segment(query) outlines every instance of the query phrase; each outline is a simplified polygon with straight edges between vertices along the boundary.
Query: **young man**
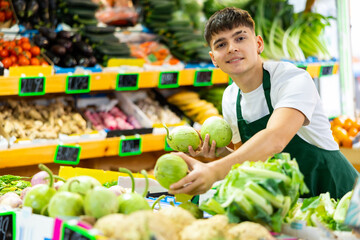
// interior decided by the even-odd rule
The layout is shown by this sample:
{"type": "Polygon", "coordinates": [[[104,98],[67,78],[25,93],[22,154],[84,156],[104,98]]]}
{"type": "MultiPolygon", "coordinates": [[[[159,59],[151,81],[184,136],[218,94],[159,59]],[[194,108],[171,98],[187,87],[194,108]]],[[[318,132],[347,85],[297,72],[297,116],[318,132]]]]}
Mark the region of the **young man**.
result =
{"type": "MultiPolygon", "coordinates": [[[[210,189],[213,183],[224,178],[234,164],[249,161],[265,160],[276,153],[283,152],[289,152],[292,158],[296,158],[310,192],[309,196],[315,196],[325,192],[330,192],[332,198],[339,198],[352,189],[354,183],[358,173],[342,154],[332,136],[329,122],[321,105],[321,101],[313,80],[307,72],[287,62],[263,62],[260,55],[264,48],[264,43],[261,36],[256,36],[254,30],[254,22],[248,12],[240,9],[232,8],[226,8],[217,12],[208,20],[205,30],[205,37],[211,49],[210,55],[214,64],[230,76],[234,83],[225,90],[223,97],[223,113],[224,117],[232,127],[235,151],[221,149],[223,158],[209,163],[203,163],[183,153],[173,153],[182,157],[187,163],[191,171],[187,176],[171,186],[170,194],[185,193],[194,195],[203,193],[210,189]]],[[[200,151],[196,152],[190,147],[190,154],[194,156],[201,155],[209,157],[215,157],[215,142],[209,150],[207,136],[200,151]]]]}

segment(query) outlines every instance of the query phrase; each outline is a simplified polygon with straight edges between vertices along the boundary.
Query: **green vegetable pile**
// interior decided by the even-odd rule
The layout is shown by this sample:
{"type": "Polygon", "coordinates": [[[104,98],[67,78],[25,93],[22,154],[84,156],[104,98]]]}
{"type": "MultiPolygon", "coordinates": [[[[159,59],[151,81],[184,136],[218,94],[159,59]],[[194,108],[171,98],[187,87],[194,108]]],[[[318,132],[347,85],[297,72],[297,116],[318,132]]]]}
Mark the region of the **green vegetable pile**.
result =
{"type": "Polygon", "coordinates": [[[32,184],[28,181],[22,180],[27,178],[25,177],[10,175],[2,175],[4,176],[0,176],[0,196],[1,196],[8,192],[14,192],[20,195],[21,191],[27,187],[30,187],[31,185],[32,184]]]}
{"type": "Polygon", "coordinates": [[[345,231],[352,231],[348,226],[344,225],[344,222],[349,205],[352,194],[352,190],[346,194],[338,201],[331,198],[329,193],[323,193],[318,196],[306,199],[301,203],[297,203],[289,212],[287,216],[284,221],[290,223],[296,221],[305,221],[307,226],[312,226],[316,227],[319,224],[325,225],[327,227],[332,230],[345,231]]]}
{"type": "Polygon", "coordinates": [[[280,232],[282,223],[290,208],[296,204],[300,195],[309,192],[304,182],[304,178],[298,167],[298,165],[295,159],[291,159],[288,153],[277,154],[263,162],[259,161],[255,162],[244,162],[242,165],[236,164],[222,182],[216,188],[216,192],[214,196],[201,204],[200,208],[205,211],[211,214],[226,214],[231,222],[253,221],[264,225],[277,232],[280,232]]]}

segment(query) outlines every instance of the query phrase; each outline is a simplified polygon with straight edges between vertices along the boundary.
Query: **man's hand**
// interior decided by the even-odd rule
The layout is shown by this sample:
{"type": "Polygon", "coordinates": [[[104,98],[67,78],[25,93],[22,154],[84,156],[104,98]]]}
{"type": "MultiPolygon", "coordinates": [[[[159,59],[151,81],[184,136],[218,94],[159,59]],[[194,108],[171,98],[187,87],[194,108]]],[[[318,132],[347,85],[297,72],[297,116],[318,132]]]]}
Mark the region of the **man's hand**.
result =
{"type": "Polygon", "coordinates": [[[213,184],[216,180],[216,171],[212,168],[210,164],[203,163],[183,153],[177,152],[179,153],[171,153],[179,156],[183,158],[188,165],[190,172],[189,174],[177,182],[171,185],[169,191],[170,194],[177,194],[184,193],[192,195],[196,195],[204,193],[211,188],[213,184]]]}
{"type": "Polygon", "coordinates": [[[213,159],[221,155],[226,149],[226,147],[218,148],[216,148],[216,143],[213,139],[213,141],[210,146],[209,142],[210,138],[209,134],[206,134],[205,138],[200,146],[197,150],[194,150],[191,145],[188,148],[190,156],[194,157],[198,157],[211,158],[213,159]]]}

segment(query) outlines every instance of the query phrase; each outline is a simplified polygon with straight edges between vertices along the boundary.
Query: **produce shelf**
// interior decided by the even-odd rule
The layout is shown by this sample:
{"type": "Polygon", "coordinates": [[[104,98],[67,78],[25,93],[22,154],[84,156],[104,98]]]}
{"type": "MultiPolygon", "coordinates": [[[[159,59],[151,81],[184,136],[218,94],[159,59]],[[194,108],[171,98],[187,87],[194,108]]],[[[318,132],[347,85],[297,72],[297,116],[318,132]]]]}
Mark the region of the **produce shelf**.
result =
{"type": "MultiPolygon", "coordinates": [[[[93,73],[89,74],[91,78],[90,85],[90,91],[100,91],[115,90],[116,88],[117,77],[118,73],[114,72],[103,72],[99,73],[93,73]]],[[[298,66],[308,71],[313,78],[315,78],[326,75],[336,74],[338,70],[338,63],[313,63],[309,64],[298,64],[298,66]]],[[[69,75],[67,74],[46,75],[45,95],[47,93],[65,93],[66,85],[66,80],[69,75]]],[[[19,95],[19,76],[12,76],[10,77],[0,77],[0,96],[19,95]]],[[[146,72],[139,72],[138,87],[141,88],[156,88],[159,84],[160,71],[148,71],[146,72]]],[[[194,76],[197,69],[185,69],[180,71],[179,72],[179,77],[178,82],[179,86],[190,86],[194,85],[194,76]]],[[[227,84],[229,81],[229,76],[219,69],[213,69],[212,84],[227,84]]],[[[31,74],[27,74],[27,76],[31,76],[31,74]]]]}
{"type": "MultiPolygon", "coordinates": [[[[101,73],[91,73],[90,91],[98,91],[115,90],[116,86],[117,77],[118,73],[114,72],[103,72],[101,73]]],[[[48,93],[65,93],[66,85],[66,79],[69,74],[56,74],[54,75],[46,76],[45,94],[48,93]]],[[[15,95],[19,95],[19,77],[0,77],[0,96],[15,95]]],[[[157,71],[141,72],[140,71],[139,76],[138,84],[139,88],[150,88],[157,87],[159,83],[159,77],[161,72],[157,71]]],[[[193,85],[194,79],[195,69],[187,69],[179,71],[179,86],[193,85]]],[[[227,75],[219,69],[213,69],[213,84],[226,84],[229,80],[227,75]]]]}
{"type": "MultiPolygon", "coordinates": [[[[15,167],[33,165],[41,163],[53,163],[55,151],[58,145],[52,144],[53,145],[36,146],[13,149],[9,149],[0,151],[0,169],[3,168],[15,167]]],[[[119,152],[119,144],[122,137],[115,137],[113,138],[107,138],[103,140],[98,140],[79,142],[66,143],[66,145],[74,145],[81,146],[80,161],[91,158],[95,158],[113,156],[117,156],[119,152]]],[[[142,143],[141,152],[148,152],[164,150],[165,146],[165,134],[160,134],[156,135],[150,134],[141,135],[142,143]]]]}

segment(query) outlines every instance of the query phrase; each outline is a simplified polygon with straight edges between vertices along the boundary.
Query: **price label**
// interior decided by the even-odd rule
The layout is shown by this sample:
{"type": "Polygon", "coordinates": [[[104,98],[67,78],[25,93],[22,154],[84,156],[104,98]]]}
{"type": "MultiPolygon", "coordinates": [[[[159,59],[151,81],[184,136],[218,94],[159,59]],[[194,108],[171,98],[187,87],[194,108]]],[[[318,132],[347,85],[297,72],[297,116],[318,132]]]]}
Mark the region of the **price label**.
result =
{"type": "Polygon", "coordinates": [[[62,233],[62,240],[95,240],[96,238],[90,234],[84,229],[78,226],[70,225],[66,223],[63,224],[62,233]]]}
{"type": "Polygon", "coordinates": [[[19,96],[31,96],[44,95],[45,93],[45,77],[21,77],[19,80],[19,96]]]}
{"type": "Polygon", "coordinates": [[[136,137],[132,138],[125,138],[120,140],[119,151],[119,156],[126,156],[137,155],[141,154],[141,147],[142,141],[141,137],[138,138],[136,137]]]}
{"type": "Polygon", "coordinates": [[[332,75],[333,71],[333,65],[328,65],[330,66],[321,66],[320,75],[321,76],[323,76],[332,75]]]}
{"type": "Polygon", "coordinates": [[[56,149],[54,158],[54,162],[60,164],[67,164],[76,165],[78,164],[80,160],[80,156],[81,148],[80,146],[60,145],[58,145],[56,149]]]}
{"type": "Polygon", "coordinates": [[[199,70],[195,72],[194,79],[194,86],[211,86],[212,84],[212,75],[213,71],[211,70],[199,70]]]}
{"type": "Polygon", "coordinates": [[[66,87],[65,91],[67,94],[86,93],[90,92],[90,79],[91,79],[90,75],[70,75],[72,76],[67,76],[66,81],[66,87]]]}
{"type": "Polygon", "coordinates": [[[165,136],[165,145],[164,150],[167,151],[173,151],[173,150],[169,145],[167,141],[167,139],[165,136]]]}
{"type": "Polygon", "coordinates": [[[179,87],[178,79],[179,77],[179,72],[177,71],[172,71],[170,72],[161,72],[159,78],[158,88],[162,88],[160,89],[167,88],[175,88],[179,87]]]}
{"type": "Polygon", "coordinates": [[[3,212],[5,213],[0,213],[0,240],[15,240],[16,238],[16,214],[13,212],[3,212]]]}
{"type": "Polygon", "coordinates": [[[117,77],[116,90],[119,91],[123,91],[136,90],[139,88],[138,85],[139,74],[137,73],[126,73],[124,74],[118,74],[117,77]]]}

